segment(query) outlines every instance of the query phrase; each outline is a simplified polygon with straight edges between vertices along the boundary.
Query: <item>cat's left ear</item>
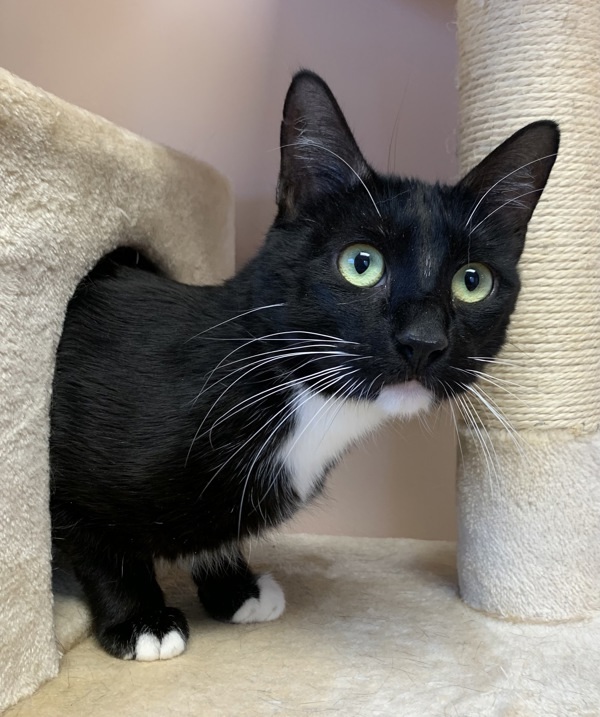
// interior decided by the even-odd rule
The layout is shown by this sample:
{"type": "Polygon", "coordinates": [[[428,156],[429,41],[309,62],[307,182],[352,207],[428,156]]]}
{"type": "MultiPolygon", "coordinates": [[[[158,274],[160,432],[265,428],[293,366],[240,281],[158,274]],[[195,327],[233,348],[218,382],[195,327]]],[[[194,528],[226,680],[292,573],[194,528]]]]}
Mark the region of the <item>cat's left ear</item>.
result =
{"type": "Polygon", "coordinates": [[[280,133],[281,163],[277,192],[277,201],[281,216],[294,217],[305,203],[318,198],[324,194],[343,190],[369,178],[372,172],[362,155],[340,108],[326,83],[317,74],[304,70],[295,75],[286,96],[280,133]]]}
{"type": "Polygon", "coordinates": [[[528,125],[515,133],[486,157],[459,182],[459,187],[468,188],[476,196],[467,224],[467,230],[473,231],[480,226],[484,227],[488,218],[495,217],[509,233],[520,241],[520,253],[527,226],[547,181],[558,151],[560,135],[557,123],[547,120],[543,120],[528,125]]]}

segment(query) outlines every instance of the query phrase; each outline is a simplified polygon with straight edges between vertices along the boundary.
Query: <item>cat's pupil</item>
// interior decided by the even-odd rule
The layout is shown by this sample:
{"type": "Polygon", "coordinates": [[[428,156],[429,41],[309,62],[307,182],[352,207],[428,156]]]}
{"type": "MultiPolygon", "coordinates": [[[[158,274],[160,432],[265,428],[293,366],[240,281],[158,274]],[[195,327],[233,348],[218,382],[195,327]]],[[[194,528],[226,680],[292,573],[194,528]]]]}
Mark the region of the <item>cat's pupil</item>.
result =
{"type": "Polygon", "coordinates": [[[358,274],[363,274],[369,268],[371,261],[371,256],[366,252],[362,251],[358,253],[354,259],[354,268],[358,274]]]}
{"type": "Polygon", "coordinates": [[[467,290],[471,292],[477,289],[480,282],[480,278],[478,272],[474,269],[467,269],[465,272],[464,282],[467,290]]]}

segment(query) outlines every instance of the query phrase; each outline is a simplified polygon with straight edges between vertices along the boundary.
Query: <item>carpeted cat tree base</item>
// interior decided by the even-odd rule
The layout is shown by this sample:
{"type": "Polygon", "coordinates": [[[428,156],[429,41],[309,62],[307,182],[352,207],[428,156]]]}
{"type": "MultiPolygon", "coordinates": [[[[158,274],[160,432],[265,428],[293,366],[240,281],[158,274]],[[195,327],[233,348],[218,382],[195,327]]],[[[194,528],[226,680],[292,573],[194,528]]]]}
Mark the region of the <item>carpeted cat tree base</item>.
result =
{"type": "Polygon", "coordinates": [[[101,257],[122,243],[141,249],[174,277],[193,283],[217,281],[233,271],[233,222],[231,190],[226,180],[212,167],[140,138],[40,90],[0,69],[0,710],[36,689],[38,685],[58,672],[59,652],[54,639],[50,566],[50,526],[48,506],[48,416],[55,355],[67,304],[78,282],[101,257]]]}
{"type": "Polygon", "coordinates": [[[551,624],[528,624],[497,620],[467,607],[457,596],[454,546],[447,543],[389,539],[365,539],[313,536],[276,536],[271,543],[253,547],[252,565],[272,570],[286,591],[287,610],[277,622],[242,626],[216,623],[204,615],[195,596],[194,586],[186,575],[175,573],[162,580],[171,603],[184,609],[190,619],[191,637],[187,651],[180,657],[162,663],[137,663],[118,661],[104,654],[90,637],[65,655],[58,678],[46,684],[34,695],[7,712],[6,717],[176,717],[335,715],[354,717],[593,717],[600,715],[600,620],[551,624]]]}

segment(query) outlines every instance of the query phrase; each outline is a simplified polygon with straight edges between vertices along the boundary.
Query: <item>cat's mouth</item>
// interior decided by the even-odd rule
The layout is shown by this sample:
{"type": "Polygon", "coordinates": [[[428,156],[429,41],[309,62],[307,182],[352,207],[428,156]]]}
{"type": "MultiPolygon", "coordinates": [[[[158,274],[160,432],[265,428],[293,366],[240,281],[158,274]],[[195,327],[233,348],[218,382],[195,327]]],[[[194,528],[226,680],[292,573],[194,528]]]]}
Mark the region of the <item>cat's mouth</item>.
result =
{"type": "Polygon", "coordinates": [[[375,402],[387,415],[408,418],[430,409],[435,399],[434,394],[421,383],[417,380],[413,379],[405,382],[401,382],[385,386],[381,389],[380,393],[375,402]]]}

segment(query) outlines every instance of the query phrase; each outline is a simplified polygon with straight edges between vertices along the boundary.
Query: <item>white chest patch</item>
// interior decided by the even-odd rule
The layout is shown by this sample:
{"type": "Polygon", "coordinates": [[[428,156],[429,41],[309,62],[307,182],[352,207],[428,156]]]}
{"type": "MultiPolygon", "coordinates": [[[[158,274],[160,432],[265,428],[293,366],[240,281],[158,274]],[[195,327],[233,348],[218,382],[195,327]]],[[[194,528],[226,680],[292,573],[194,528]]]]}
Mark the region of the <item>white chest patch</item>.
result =
{"type": "Polygon", "coordinates": [[[376,401],[347,400],[342,403],[306,389],[298,391],[294,399],[296,420],[294,429],[279,449],[278,456],[290,473],[294,488],[303,501],[308,499],[325,468],[348,448],[360,439],[373,431],[388,419],[395,417],[408,418],[428,409],[432,403],[433,395],[416,381],[384,388],[376,401]]]}

